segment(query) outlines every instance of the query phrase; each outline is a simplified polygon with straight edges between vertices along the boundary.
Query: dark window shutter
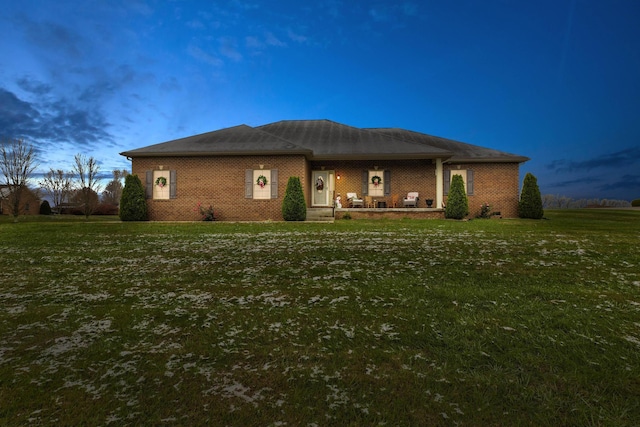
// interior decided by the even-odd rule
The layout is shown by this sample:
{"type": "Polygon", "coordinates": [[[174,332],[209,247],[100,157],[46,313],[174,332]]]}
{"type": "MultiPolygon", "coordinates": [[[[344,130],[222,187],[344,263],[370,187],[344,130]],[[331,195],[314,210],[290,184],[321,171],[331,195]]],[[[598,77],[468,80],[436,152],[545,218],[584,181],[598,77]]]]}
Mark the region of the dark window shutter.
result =
{"type": "Polygon", "coordinates": [[[278,197],[278,169],[272,169],[271,172],[271,198],[273,199],[277,199],[278,197]]]}
{"type": "Polygon", "coordinates": [[[170,199],[174,199],[177,198],[177,174],[176,170],[170,170],[170,199]]]}
{"type": "Polygon", "coordinates": [[[245,198],[253,198],[253,170],[249,169],[245,169],[245,198]]]}
{"type": "Polygon", "coordinates": [[[385,170],[384,173],[383,177],[384,193],[385,196],[389,196],[391,193],[391,174],[390,170],[385,170]]]}
{"type": "Polygon", "coordinates": [[[469,195],[473,195],[474,191],[474,171],[472,170],[467,170],[467,194],[469,195]]]}
{"type": "Polygon", "coordinates": [[[368,195],[368,172],[369,171],[365,170],[363,171],[362,172],[362,195],[364,196],[368,195]]]}
{"type": "Polygon", "coordinates": [[[145,190],[146,188],[146,198],[150,199],[151,198],[153,197],[153,171],[146,171],[145,190]]]}
{"type": "Polygon", "coordinates": [[[444,170],[443,173],[443,179],[444,191],[444,195],[448,195],[450,186],[450,181],[451,177],[450,170],[444,170]]]}

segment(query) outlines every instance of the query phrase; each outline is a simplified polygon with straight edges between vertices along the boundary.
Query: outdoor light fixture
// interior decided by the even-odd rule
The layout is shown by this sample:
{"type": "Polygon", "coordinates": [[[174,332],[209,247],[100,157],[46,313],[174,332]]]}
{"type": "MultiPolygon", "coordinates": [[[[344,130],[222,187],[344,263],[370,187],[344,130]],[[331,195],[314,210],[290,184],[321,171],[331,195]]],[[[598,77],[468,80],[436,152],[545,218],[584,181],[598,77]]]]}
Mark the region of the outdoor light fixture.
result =
{"type": "Polygon", "coordinates": [[[265,167],[264,166],[263,164],[260,164],[259,167],[261,170],[265,167]]]}
{"type": "Polygon", "coordinates": [[[341,175],[340,174],[336,174],[338,175],[336,176],[339,181],[341,179],[341,175]]]}

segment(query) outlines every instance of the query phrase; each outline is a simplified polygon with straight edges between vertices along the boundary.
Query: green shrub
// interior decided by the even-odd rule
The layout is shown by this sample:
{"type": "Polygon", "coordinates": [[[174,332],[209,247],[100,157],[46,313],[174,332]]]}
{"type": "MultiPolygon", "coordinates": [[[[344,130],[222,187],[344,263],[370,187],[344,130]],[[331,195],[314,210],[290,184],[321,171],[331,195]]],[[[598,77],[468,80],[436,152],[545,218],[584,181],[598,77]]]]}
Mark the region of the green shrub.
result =
{"type": "Polygon", "coordinates": [[[544,214],[541,195],[536,178],[533,174],[527,173],[525,177],[519,203],[518,208],[518,213],[520,218],[541,219],[544,214]]]}
{"type": "Polygon", "coordinates": [[[290,177],[288,181],[284,199],[282,205],[282,214],[285,221],[304,221],[306,218],[306,204],[301,184],[299,177],[290,177]]]}
{"type": "Polygon", "coordinates": [[[52,214],[52,210],[48,201],[46,200],[41,203],[39,212],[41,216],[42,215],[50,215],[52,214]]]}
{"type": "Polygon", "coordinates": [[[147,214],[147,206],[145,196],[145,190],[138,176],[136,175],[127,175],[125,179],[125,185],[121,195],[119,216],[122,221],[144,221],[148,219],[147,214]]]}
{"type": "Polygon", "coordinates": [[[632,201],[631,204],[632,207],[640,207],[640,199],[636,199],[632,201]]]}
{"type": "Polygon", "coordinates": [[[469,214],[468,199],[465,190],[463,176],[455,174],[452,178],[446,205],[445,210],[445,217],[453,219],[462,219],[469,214]]]}

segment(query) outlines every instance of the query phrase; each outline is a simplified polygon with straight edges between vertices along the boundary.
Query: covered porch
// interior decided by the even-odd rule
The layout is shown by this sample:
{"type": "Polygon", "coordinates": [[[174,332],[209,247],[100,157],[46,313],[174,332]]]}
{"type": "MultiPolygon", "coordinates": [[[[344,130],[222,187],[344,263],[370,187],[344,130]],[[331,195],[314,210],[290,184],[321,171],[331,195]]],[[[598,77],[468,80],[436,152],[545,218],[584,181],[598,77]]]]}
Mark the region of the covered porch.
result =
{"type": "Polygon", "coordinates": [[[401,219],[405,218],[416,219],[445,219],[445,210],[441,208],[430,208],[420,207],[414,208],[410,207],[404,208],[405,207],[369,208],[364,207],[362,208],[358,207],[356,208],[335,208],[334,213],[335,219],[342,219],[346,217],[353,219],[401,219]]]}

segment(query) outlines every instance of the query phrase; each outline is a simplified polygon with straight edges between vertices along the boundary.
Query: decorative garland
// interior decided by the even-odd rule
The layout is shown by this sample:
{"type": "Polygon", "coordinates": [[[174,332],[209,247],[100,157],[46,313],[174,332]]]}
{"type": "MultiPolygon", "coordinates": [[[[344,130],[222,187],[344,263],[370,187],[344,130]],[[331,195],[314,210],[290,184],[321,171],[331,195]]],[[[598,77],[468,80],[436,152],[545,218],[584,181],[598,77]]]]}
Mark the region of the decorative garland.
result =
{"type": "Polygon", "coordinates": [[[268,184],[268,180],[267,179],[264,175],[261,175],[257,178],[256,183],[256,184],[263,188],[268,184]]]}
{"type": "Polygon", "coordinates": [[[161,176],[157,178],[155,182],[155,185],[161,187],[159,188],[163,188],[167,184],[167,180],[165,177],[161,176]]]}
{"type": "Polygon", "coordinates": [[[372,184],[377,187],[382,181],[382,179],[377,175],[376,175],[371,178],[371,180],[372,184]]]}

